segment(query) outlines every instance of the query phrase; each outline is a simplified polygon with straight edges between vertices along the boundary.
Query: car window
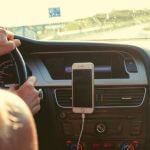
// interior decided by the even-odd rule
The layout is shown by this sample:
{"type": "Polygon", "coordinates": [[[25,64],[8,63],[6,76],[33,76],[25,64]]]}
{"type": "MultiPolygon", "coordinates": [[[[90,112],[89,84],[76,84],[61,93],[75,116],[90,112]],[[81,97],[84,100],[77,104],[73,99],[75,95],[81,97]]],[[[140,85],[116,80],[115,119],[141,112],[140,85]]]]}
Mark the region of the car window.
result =
{"type": "Polygon", "coordinates": [[[9,1],[11,0],[6,0],[1,2],[0,17],[0,26],[4,26],[9,28],[13,32],[18,35],[24,36],[32,39],[48,41],[57,40],[62,40],[60,41],[69,40],[74,40],[92,41],[125,39],[150,38],[150,5],[149,0],[99,0],[35,0],[17,0],[9,1]]]}

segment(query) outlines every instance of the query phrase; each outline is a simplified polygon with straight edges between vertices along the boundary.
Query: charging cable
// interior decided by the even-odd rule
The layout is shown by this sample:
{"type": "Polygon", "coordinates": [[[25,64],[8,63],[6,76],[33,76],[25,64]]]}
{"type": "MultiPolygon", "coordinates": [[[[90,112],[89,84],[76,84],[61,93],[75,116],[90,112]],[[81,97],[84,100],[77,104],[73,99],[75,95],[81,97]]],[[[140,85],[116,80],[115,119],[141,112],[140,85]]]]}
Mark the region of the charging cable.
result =
{"type": "Polygon", "coordinates": [[[85,114],[82,114],[81,118],[82,116],[82,124],[80,133],[77,144],[77,150],[80,150],[80,142],[82,135],[84,127],[85,119],[85,114]]]}

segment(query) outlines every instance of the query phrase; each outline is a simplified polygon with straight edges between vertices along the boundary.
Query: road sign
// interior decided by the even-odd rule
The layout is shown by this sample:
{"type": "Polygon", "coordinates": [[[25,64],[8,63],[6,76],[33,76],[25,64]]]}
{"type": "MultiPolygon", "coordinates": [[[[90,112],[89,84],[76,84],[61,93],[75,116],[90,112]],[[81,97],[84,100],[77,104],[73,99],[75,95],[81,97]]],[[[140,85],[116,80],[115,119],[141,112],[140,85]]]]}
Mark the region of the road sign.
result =
{"type": "Polygon", "coordinates": [[[50,19],[52,17],[60,17],[61,16],[61,12],[60,7],[55,7],[57,8],[49,8],[48,10],[50,19]]]}

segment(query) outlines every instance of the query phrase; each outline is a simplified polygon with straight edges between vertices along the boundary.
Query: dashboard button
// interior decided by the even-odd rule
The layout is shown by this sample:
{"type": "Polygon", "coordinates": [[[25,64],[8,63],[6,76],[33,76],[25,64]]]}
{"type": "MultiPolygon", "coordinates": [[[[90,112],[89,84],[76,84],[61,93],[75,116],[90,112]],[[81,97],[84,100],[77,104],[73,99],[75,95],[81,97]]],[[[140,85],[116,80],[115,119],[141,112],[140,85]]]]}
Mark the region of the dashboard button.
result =
{"type": "Polygon", "coordinates": [[[60,112],[59,116],[60,118],[61,119],[65,119],[67,116],[65,112],[60,112]]]}
{"type": "Polygon", "coordinates": [[[126,59],[125,62],[127,71],[131,73],[137,73],[137,68],[135,63],[133,59],[126,59]]]}

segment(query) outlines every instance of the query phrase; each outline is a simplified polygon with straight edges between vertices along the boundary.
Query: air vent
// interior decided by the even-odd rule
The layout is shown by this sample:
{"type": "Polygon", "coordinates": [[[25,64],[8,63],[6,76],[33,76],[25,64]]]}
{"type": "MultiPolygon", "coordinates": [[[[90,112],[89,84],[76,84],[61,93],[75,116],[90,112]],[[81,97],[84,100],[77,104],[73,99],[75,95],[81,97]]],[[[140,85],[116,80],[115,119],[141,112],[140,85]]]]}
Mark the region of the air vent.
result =
{"type": "MultiPolygon", "coordinates": [[[[131,106],[129,107],[139,106],[143,103],[146,92],[146,89],[144,88],[96,88],[96,92],[95,107],[121,107],[126,107],[131,106]]],[[[72,107],[72,93],[71,89],[58,89],[56,90],[55,91],[56,101],[58,105],[58,106],[66,108],[68,107],[68,108],[72,107]]]]}
{"type": "Polygon", "coordinates": [[[145,93],[145,88],[123,88],[115,89],[117,88],[113,89],[113,88],[111,89],[96,89],[96,100],[95,104],[97,107],[102,106],[137,106],[141,105],[144,99],[145,93]]]}
{"type": "Polygon", "coordinates": [[[72,105],[72,93],[71,89],[58,89],[55,91],[56,101],[57,99],[57,104],[62,107],[71,107],[72,105]]]}

